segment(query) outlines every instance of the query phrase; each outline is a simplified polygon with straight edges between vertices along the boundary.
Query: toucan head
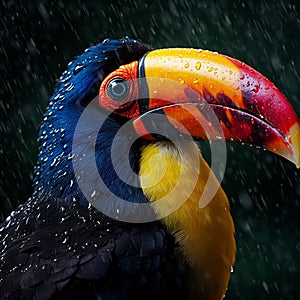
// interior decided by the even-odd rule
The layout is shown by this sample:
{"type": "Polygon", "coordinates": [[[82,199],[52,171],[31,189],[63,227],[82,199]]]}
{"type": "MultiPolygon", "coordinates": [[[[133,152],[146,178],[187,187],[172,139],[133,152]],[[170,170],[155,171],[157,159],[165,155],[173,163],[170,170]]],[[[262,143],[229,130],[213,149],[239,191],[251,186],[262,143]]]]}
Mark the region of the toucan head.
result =
{"type": "MultiPolygon", "coordinates": [[[[125,124],[130,123],[136,135],[148,144],[165,136],[168,140],[175,136],[181,138],[187,135],[200,139],[237,141],[263,147],[288,159],[300,167],[300,124],[296,114],[289,102],[271,82],[258,72],[238,60],[213,52],[201,50],[176,48],[155,50],[150,46],[134,40],[125,38],[118,40],[106,40],[102,43],[88,49],[69,64],[67,69],[59,79],[46,111],[39,135],[40,150],[34,178],[35,191],[53,194],[56,198],[67,199],[82,198],[75,183],[72,161],[74,147],[89,154],[88,137],[99,134],[99,138],[96,147],[96,155],[99,170],[105,170],[104,175],[108,183],[113,183],[111,189],[118,189],[120,195],[129,198],[126,200],[141,202],[147,201],[138,188],[125,186],[114,172],[112,162],[105,157],[111,155],[110,148],[116,132],[125,124]],[[89,115],[84,124],[79,130],[79,138],[74,140],[74,134],[80,118],[94,98],[97,108],[89,115]],[[96,124],[103,113],[107,118],[100,131],[96,124]],[[131,190],[124,195],[123,190],[131,190]]],[[[132,164],[138,163],[138,156],[135,151],[131,151],[130,158],[132,164]]],[[[88,183],[93,186],[91,178],[88,183]]],[[[90,168],[87,163],[84,168],[90,168]]]]}
{"type": "Polygon", "coordinates": [[[178,48],[151,50],[138,60],[122,66],[107,76],[100,86],[99,99],[99,105],[119,116],[133,120],[133,125],[139,136],[149,140],[155,140],[160,129],[167,126],[169,132],[174,132],[174,128],[183,136],[187,134],[199,139],[236,141],[264,148],[288,159],[298,167],[300,166],[300,124],[297,116],[291,105],[275,85],[257,71],[244,63],[224,55],[204,50],[178,48]],[[157,123],[152,119],[155,114],[164,115],[165,123],[157,123]]]}

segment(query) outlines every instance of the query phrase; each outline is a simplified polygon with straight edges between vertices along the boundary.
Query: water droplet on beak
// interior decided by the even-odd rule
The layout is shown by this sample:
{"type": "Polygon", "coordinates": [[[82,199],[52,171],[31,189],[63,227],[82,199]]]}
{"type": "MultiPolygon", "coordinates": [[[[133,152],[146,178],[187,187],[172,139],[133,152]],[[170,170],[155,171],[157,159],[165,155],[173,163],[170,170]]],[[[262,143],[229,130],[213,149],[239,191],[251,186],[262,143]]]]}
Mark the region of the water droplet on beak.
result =
{"type": "Polygon", "coordinates": [[[196,64],[196,70],[200,70],[201,66],[201,62],[198,61],[196,64]]]}

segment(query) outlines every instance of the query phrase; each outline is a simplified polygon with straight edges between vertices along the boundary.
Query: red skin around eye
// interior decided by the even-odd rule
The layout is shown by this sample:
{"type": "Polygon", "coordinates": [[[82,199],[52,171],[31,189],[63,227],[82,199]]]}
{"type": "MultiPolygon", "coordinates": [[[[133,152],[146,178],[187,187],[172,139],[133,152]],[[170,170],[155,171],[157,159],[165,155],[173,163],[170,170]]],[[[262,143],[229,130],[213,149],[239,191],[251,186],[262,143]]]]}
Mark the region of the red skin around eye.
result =
{"type": "Polygon", "coordinates": [[[120,68],[108,75],[102,83],[100,87],[99,94],[99,102],[100,106],[115,114],[119,115],[123,117],[131,119],[139,116],[140,112],[138,101],[138,83],[136,79],[138,78],[138,62],[136,61],[129,64],[120,66],[120,68]],[[107,93],[107,87],[110,81],[115,78],[121,78],[128,81],[130,88],[129,92],[126,98],[120,101],[116,101],[109,97],[107,93]]]}

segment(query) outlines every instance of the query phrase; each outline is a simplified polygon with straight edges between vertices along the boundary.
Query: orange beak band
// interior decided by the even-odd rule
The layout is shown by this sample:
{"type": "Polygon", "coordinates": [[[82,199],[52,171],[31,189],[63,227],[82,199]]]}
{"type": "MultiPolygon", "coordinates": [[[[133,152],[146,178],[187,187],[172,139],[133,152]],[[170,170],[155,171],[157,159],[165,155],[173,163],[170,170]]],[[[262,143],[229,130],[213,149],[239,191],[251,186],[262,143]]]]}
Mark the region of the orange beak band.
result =
{"type": "Polygon", "coordinates": [[[157,123],[153,118],[155,114],[163,115],[167,120],[168,132],[178,132],[182,135],[189,134],[195,138],[215,140],[237,141],[265,148],[291,161],[300,167],[300,122],[291,105],[278,89],[266,78],[254,69],[239,61],[226,56],[208,51],[176,48],[156,50],[149,52],[139,61],[139,76],[143,83],[143,95],[140,100],[140,115],[134,119],[133,124],[138,135],[148,139],[154,139],[153,132],[157,133],[162,127],[162,123],[157,123]],[[148,92],[145,98],[145,88],[148,92]]]}

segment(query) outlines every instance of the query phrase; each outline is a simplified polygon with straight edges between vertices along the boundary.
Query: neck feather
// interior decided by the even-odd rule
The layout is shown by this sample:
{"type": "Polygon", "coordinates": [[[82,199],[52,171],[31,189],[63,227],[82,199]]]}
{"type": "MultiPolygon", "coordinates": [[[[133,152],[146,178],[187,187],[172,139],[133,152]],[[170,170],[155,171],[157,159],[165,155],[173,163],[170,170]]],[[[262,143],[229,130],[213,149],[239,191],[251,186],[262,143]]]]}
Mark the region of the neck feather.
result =
{"type": "MultiPolygon", "coordinates": [[[[148,145],[142,149],[140,167],[141,185],[146,196],[153,204],[157,214],[162,217],[167,228],[175,237],[180,249],[180,255],[191,268],[190,284],[191,300],[196,298],[207,299],[221,299],[225,294],[235,258],[236,247],[234,237],[234,225],[229,210],[228,199],[220,186],[215,195],[204,208],[199,208],[199,201],[211,172],[209,167],[202,157],[195,142],[186,142],[179,151],[169,143],[157,143],[148,145]],[[166,213],[170,212],[174,205],[179,207],[166,217],[166,213]],[[194,163],[198,160],[198,165],[194,163]]],[[[213,183],[219,186],[217,179],[213,176],[213,183]]]]}

